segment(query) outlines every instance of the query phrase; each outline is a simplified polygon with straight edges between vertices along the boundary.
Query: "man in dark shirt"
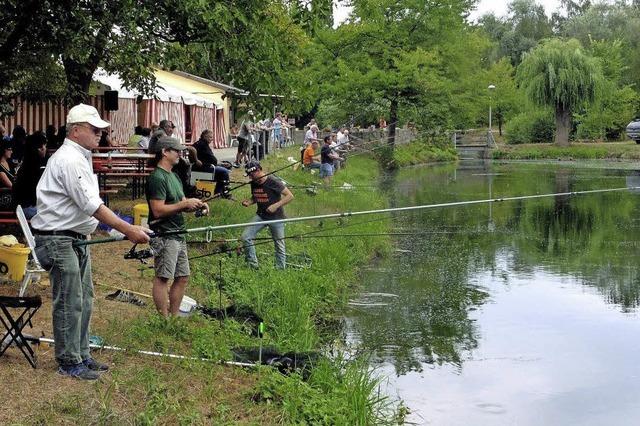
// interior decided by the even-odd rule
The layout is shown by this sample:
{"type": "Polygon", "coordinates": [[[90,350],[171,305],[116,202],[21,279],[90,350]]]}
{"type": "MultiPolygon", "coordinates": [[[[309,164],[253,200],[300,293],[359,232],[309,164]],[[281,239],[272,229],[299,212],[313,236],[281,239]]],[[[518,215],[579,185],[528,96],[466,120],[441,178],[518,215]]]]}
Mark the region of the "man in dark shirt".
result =
{"type": "Polygon", "coordinates": [[[257,215],[251,220],[257,224],[248,226],[244,231],[242,236],[245,258],[248,264],[255,268],[259,267],[254,244],[254,240],[259,231],[268,225],[275,247],[275,266],[279,269],[284,269],[286,265],[286,260],[284,223],[263,224],[259,222],[281,219],[285,218],[283,206],[289,203],[294,197],[290,190],[279,180],[272,176],[267,176],[263,171],[259,162],[251,161],[245,167],[246,173],[251,179],[251,189],[252,197],[243,201],[242,205],[246,207],[257,203],[257,215]]]}
{"type": "Polygon", "coordinates": [[[319,175],[324,181],[326,187],[330,186],[332,177],[334,173],[334,168],[333,166],[334,160],[344,160],[334,152],[331,147],[331,136],[324,136],[324,144],[321,150],[321,160],[320,171],[319,175]]]}
{"type": "MultiPolygon", "coordinates": [[[[160,234],[173,231],[185,231],[183,212],[192,212],[198,210],[208,214],[208,205],[196,198],[186,198],[179,177],[171,170],[180,160],[180,153],[187,148],[176,139],[171,137],[163,137],[158,140],[154,162],[158,165],[147,180],[147,200],[149,207],[149,222],[152,230],[160,234]]],[[[158,236],[150,242],[155,255],[154,263],[155,275],[153,282],[152,295],[158,311],[162,316],[177,315],[188,281],[190,274],[186,243],[183,234],[158,236]],[[169,280],[173,281],[169,287],[169,280]]]]}
{"type": "Polygon", "coordinates": [[[216,182],[216,186],[214,192],[216,194],[222,193],[223,195],[228,194],[229,178],[229,172],[226,168],[218,166],[218,162],[212,150],[211,146],[214,136],[212,130],[204,130],[201,134],[200,139],[193,145],[197,152],[197,156],[202,165],[194,165],[192,170],[197,171],[209,172],[213,174],[213,178],[216,182]]]}

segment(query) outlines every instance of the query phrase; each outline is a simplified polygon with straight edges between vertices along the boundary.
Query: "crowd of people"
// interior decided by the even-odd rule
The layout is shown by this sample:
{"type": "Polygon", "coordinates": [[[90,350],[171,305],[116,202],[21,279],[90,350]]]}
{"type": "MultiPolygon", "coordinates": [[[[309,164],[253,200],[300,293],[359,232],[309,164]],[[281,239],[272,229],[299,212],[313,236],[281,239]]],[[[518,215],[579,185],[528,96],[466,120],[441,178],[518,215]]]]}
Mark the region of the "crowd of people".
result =
{"type": "Polygon", "coordinates": [[[257,119],[252,109],[247,114],[240,124],[234,124],[231,128],[231,137],[232,143],[237,143],[237,154],[233,166],[237,168],[248,162],[252,159],[252,150],[254,150],[253,157],[257,156],[255,152],[261,142],[259,136],[262,131],[267,135],[266,139],[262,141],[268,143],[272,143],[276,149],[281,149],[292,144],[292,130],[293,126],[289,124],[289,120],[287,115],[280,112],[276,112],[273,118],[257,119]]]}
{"type": "Polygon", "coordinates": [[[35,215],[35,196],[36,186],[43,172],[47,162],[47,147],[57,148],[60,143],[59,139],[60,135],[66,136],[66,130],[63,126],[57,133],[54,126],[48,126],[46,132],[38,131],[28,135],[23,126],[15,126],[11,135],[7,135],[4,127],[0,124],[0,210],[10,210],[14,211],[17,205],[21,205],[28,219],[35,215]]]}
{"type": "Polygon", "coordinates": [[[351,148],[349,141],[349,130],[345,127],[340,128],[336,133],[331,133],[322,137],[322,145],[320,150],[319,128],[313,119],[308,129],[305,133],[303,145],[301,148],[301,161],[305,170],[318,170],[321,177],[327,187],[331,185],[332,178],[336,171],[340,169],[345,161],[345,155],[351,148]]]}
{"type": "MultiPolygon", "coordinates": [[[[36,254],[42,266],[49,271],[53,300],[52,312],[56,359],[59,374],[86,380],[95,380],[109,367],[92,358],[89,348],[89,326],[92,312],[93,288],[89,247],[83,244],[101,222],[122,233],[133,243],[150,243],[154,257],[154,273],[152,295],[158,312],[164,316],[177,314],[191,273],[188,261],[184,212],[198,212],[200,216],[209,214],[207,202],[189,194],[189,180],[181,176],[183,168],[210,173],[216,183],[216,195],[229,196],[228,185],[231,166],[222,167],[212,151],[213,132],[205,129],[193,146],[188,147],[173,136],[175,125],[169,120],[162,120],[156,130],[136,128],[128,144],[154,156],[149,163],[154,168],[147,180],[146,197],[149,208],[149,229],[125,221],[108,208],[101,199],[97,178],[93,171],[92,152],[102,144],[111,144],[108,137],[110,124],[102,119],[95,107],[81,104],[69,109],[62,144],[57,140],[60,134],[36,132],[28,136],[23,129],[14,130],[11,138],[2,137],[0,148],[0,185],[13,190],[12,205],[20,204],[30,219],[36,243],[36,254]],[[47,148],[55,145],[57,149],[48,159],[47,148]]],[[[264,170],[259,162],[250,158],[238,158],[236,163],[244,162],[245,176],[250,178],[251,196],[240,203],[246,208],[256,204],[256,214],[242,234],[241,240],[247,265],[256,269],[259,265],[254,242],[257,235],[263,228],[268,227],[275,246],[275,268],[286,269],[285,223],[272,221],[285,218],[284,207],[295,198],[284,182],[264,170]]],[[[312,121],[305,136],[303,159],[305,170],[318,169],[327,186],[335,172],[345,160],[344,155],[349,149],[348,130],[342,127],[337,133],[325,135],[319,150],[318,126],[312,121]]],[[[251,132],[256,131],[251,112],[238,131],[239,148],[248,143],[251,132]]],[[[267,129],[271,129],[279,146],[285,132],[284,118],[278,113],[267,129]]]]}

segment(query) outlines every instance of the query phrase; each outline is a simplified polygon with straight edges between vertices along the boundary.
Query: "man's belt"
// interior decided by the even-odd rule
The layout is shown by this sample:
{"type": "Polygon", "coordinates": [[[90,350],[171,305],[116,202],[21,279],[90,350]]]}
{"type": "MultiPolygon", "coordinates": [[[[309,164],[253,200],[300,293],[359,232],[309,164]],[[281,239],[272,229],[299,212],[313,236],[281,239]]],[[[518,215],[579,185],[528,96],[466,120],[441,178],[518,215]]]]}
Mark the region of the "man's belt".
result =
{"type": "Polygon", "coordinates": [[[49,236],[64,236],[82,240],[86,240],[88,236],[73,231],[67,230],[63,230],[59,231],[55,230],[38,230],[34,229],[34,234],[38,235],[49,236]]]}

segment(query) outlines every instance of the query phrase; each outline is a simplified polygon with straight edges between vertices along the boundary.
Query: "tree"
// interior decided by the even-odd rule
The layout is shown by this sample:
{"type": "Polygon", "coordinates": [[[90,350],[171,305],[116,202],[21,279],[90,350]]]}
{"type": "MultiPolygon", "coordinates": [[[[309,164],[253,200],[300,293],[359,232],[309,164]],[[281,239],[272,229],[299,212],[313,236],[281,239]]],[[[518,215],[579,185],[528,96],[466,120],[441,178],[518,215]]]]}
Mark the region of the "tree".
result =
{"type": "Polygon", "coordinates": [[[488,87],[489,84],[495,84],[495,89],[491,97],[494,120],[497,122],[500,136],[502,136],[502,131],[505,121],[518,113],[520,109],[518,99],[518,91],[514,77],[515,71],[508,58],[503,58],[491,66],[487,72],[484,87],[488,87]]]}
{"type": "MultiPolygon", "coordinates": [[[[0,70],[12,65],[13,58],[46,57],[62,62],[67,84],[67,99],[71,104],[86,100],[94,71],[100,66],[121,76],[127,88],[146,94],[151,93],[156,86],[152,66],[164,66],[167,49],[173,44],[183,45],[197,41],[215,43],[221,46],[217,51],[224,52],[223,46],[232,45],[253,27],[253,34],[259,32],[259,18],[267,19],[271,9],[268,2],[256,0],[226,0],[220,1],[182,0],[67,0],[51,1],[9,0],[9,7],[0,8],[0,20],[11,23],[4,26],[0,35],[0,51],[9,53],[0,57],[0,70]]],[[[0,81],[6,87],[14,88],[19,76],[12,75],[10,79],[0,81]]]]}
{"type": "Polygon", "coordinates": [[[603,140],[620,139],[628,123],[633,119],[638,108],[640,99],[637,92],[629,85],[624,84],[622,77],[626,72],[624,46],[621,40],[607,41],[597,41],[593,40],[589,49],[591,54],[600,61],[604,77],[603,89],[593,104],[573,116],[577,124],[577,137],[585,139],[596,139],[603,140]]]}
{"type": "Polygon", "coordinates": [[[587,55],[578,41],[574,39],[566,41],[555,39],[551,39],[542,43],[530,52],[524,55],[523,60],[517,71],[517,80],[531,101],[541,106],[552,106],[555,111],[556,126],[555,143],[560,146],[568,146],[572,112],[586,103],[593,102],[603,82],[602,72],[598,63],[594,58],[587,55]]]}
{"type": "MultiPolygon", "coordinates": [[[[336,31],[320,34],[319,41],[326,49],[325,57],[334,58],[335,62],[325,80],[328,93],[345,106],[350,103],[350,111],[362,111],[368,105],[375,105],[386,108],[386,116],[388,124],[388,144],[393,148],[395,141],[395,132],[401,117],[409,111],[426,121],[432,118],[438,127],[445,128],[451,124],[451,99],[456,90],[455,78],[448,77],[461,73],[469,74],[467,57],[476,58],[474,49],[466,49],[467,29],[464,18],[472,3],[465,0],[451,0],[444,2],[426,2],[415,0],[354,0],[351,20],[340,26],[336,31]]],[[[479,65],[480,61],[478,56],[473,66],[479,65]]]]}
{"type": "Polygon", "coordinates": [[[498,57],[508,56],[512,63],[515,67],[520,63],[523,53],[536,46],[540,40],[553,36],[551,20],[546,16],[543,6],[532,0],[513,0],[508,7],[508,15],[506,19],[497,18],[492,14],[485,15],[479,20],[479,24],[486,32],[491,39],[499,45],[498,57]]]}
{"type": "Polygon", "coordinates": [[[308,51],[313,50],[312,42],[308,35],[292,20],[283,4],[278,1],[262,2],[262,7],[253,13],[247,15],[243,21],[234,23],[233,29],[223,42],[215,40],[216,37],[200,42],[193,42],[183,46],[175,43],[170,46],[165,60],[168,67],[181,69],[215,81],[223,82],[240,87],[249,92],[249,98],[247,102],[260,109],[272,111],[275,104],[289,112],[297,111],[309,106],[307,91],[304,86],[305,75],[308,71],[306,61],[308,51]],[[260,97],[259,94],[277,95],[278,98],[260,97]]]}

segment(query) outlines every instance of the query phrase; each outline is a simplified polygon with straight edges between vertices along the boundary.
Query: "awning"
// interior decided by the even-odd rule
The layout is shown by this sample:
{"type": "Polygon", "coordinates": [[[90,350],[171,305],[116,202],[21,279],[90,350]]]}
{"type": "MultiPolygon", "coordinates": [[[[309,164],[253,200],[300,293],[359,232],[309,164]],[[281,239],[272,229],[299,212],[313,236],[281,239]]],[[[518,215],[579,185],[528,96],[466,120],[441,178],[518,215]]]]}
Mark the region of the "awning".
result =
{"type": "MultiPolygon", "coordinates": [[[[156,99],[167,102],[183,103],[186,105],[195,105],[215,109],[219,109],[223,106],[215,103],[208,99],[186,91],[163,82],[159,84],[156,88],[153,96],[143,96],[143,99],[156,99]]],[[[118,98],[129,98],[127,99],[137,98],[138,94],[123,87],[123,82],[117,74],[113,74],[107,73],[103,68],[98,68],[94,73],[93,80],[97,81],[108,88],[108,90],[118,90],[118,98]]]]}

